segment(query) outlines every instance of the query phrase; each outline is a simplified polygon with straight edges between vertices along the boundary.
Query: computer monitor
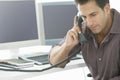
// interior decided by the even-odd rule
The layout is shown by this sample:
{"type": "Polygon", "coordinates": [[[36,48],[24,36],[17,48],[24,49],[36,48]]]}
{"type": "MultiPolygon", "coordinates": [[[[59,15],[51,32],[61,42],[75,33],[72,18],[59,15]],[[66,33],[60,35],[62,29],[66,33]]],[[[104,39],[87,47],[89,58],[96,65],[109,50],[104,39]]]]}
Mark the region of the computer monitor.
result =
{"type": "Polygon", "coordinates": [[[22,47],[33,46],[40,45],[44,45],[45,42],[44,37],[43,17],[42,10],[42,6],[41,8],[39,3],[39,13],[38,10],[38,6],[36,2],[36,0],[0,0],[0,50],[7,49],[18,49],[22,47]]]}
{"type": "Polygon", "coordinates": [[[73,23],[74,17],[77,13],[78,11],[74,2],[75,1],[59,1],[57,2],[42,2],[43,16],[44,22],[45,38],[46,44],[49,45],[49,44],[52,45],[50,44],[54,45],[58,43],[61,39],[63,39],[67,32],[67,31],[73,27],[73,23]]]}

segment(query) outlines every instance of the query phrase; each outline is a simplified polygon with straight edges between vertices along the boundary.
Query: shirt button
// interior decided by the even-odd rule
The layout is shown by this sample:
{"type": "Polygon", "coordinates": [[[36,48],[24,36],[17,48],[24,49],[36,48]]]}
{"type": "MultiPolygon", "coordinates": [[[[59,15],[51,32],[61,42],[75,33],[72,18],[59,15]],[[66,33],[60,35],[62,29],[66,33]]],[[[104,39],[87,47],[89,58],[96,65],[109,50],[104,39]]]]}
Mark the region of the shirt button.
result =
{"type": "Polygon", "coordinates": [[[99,62],[100,61],[103,59],[99,58],[99,62]]]}

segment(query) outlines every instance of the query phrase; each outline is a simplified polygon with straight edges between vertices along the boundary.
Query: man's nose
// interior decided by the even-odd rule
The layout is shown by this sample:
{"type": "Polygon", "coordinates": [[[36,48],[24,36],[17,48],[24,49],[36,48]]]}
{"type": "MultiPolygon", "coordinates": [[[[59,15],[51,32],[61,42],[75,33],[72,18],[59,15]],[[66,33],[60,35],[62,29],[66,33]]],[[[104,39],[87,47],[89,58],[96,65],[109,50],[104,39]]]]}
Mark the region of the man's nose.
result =
{"type": "Polygon", "coordinates": [[[93,25],[93,19],[89,17],[86,19],[87,26],[89,27],[93,25]]]}

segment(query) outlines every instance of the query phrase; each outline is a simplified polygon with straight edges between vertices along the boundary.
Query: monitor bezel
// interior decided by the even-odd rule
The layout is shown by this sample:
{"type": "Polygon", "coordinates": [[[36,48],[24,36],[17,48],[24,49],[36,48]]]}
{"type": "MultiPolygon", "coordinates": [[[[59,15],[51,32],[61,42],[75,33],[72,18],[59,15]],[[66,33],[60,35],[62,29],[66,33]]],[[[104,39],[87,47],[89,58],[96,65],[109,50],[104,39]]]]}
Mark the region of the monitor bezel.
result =
{"type": "MultiPolygon", "coordinates": [[[[43,19],[42,6],[40,3],[38,7],[38,2],[35,0],[33,1],[35,1],[35,5],[36,17],[37,25],[38,35],[38,39],[33,40],[19,41],[14,42],[0,43],[0,50],[7,49],[13,49],[16,48],[14,49],[19,48],[32,46],[35,46],[44,45],[45,43],[44,27],[43,19]]],[[[16,0],[8,0],[10,1],[16,1],[16,0]]],[[[17,0],[19,1],[24,1],[22,0],[17,0]]],[[[1,1],[6,1],[4,0],[0,0],[1,1]]],[[[7,1],[9,1],[7,0],[5,0],[7,1]]]]}

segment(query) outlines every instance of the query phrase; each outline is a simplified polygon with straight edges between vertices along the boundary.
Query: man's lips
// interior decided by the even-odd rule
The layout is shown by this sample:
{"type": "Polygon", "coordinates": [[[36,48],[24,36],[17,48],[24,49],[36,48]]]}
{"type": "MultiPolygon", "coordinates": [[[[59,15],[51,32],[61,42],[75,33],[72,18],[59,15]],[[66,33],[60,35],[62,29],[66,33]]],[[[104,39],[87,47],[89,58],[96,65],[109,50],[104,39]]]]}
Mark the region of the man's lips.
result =
{"type": "Polygon", "coordinates": [[[91,30],[96,30],[97,28],[97,26],[91,26],[91,28],[90,26],[91,30]]]}

